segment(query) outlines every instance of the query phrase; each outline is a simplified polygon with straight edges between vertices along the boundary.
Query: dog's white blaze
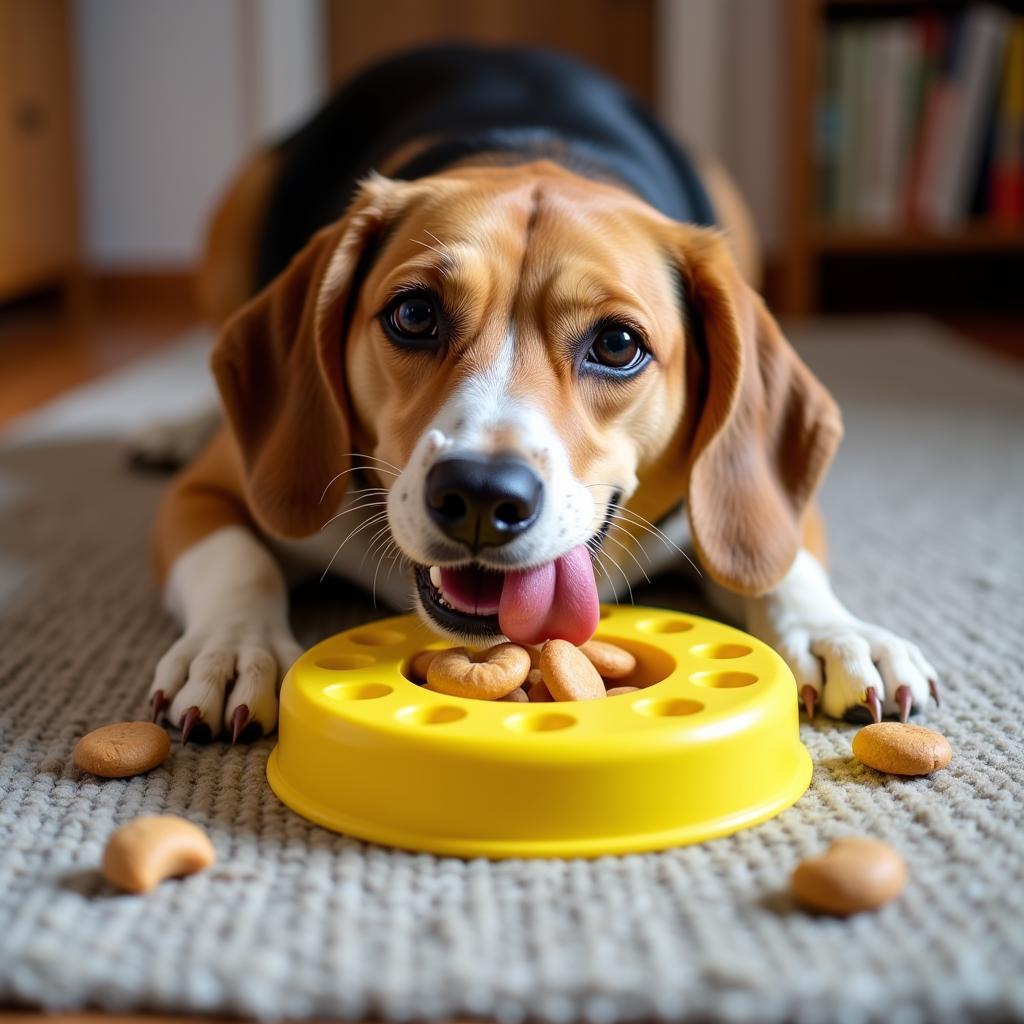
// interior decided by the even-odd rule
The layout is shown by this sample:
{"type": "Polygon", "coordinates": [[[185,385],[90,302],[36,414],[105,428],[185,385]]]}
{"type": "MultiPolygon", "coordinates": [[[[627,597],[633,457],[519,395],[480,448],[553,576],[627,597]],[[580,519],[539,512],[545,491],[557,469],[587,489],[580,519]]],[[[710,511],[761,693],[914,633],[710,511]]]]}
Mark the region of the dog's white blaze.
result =
{"type": "Polygon", "coordinates": [[[434,562],[429,553],[431,543],[445,543],[427,513],[424,499],[425,477],[438,458],[456,453],[492,453],[498,436],[533,467],[544,482],[543,506],[536,522],[520,537],[501,548],[501,562],[518,566],[536,565],[553,560],[589,538],[594,530],[595,505],[589,490],[574,478],[566,449],[547,416],[533,403],[509,394],[516,369],[516,338],[511,329],[492,363],[466,379],[440,409],[417,444],[408,463],[390,491],[388,507],[393,536],[408,556],[419,563],[434,562]]]}

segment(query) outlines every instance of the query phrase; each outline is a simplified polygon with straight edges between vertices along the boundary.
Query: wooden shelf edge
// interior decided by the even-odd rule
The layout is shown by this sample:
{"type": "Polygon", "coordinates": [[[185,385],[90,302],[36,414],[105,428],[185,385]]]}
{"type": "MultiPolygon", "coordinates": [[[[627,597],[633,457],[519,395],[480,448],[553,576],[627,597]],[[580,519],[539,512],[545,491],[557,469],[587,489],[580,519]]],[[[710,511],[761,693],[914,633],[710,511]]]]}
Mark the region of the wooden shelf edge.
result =
{"type": "Polygon", "coordinates": [[[1024,226],[1017,230],[985,226],[973,226],[949,232],[936,232],[924,230],[889,231],[825,226],[819,226],[810,233],[810,246],[825,254],[897,252],[919,253],[928,251],[942,253],[1024,252],[1024,226]]]}

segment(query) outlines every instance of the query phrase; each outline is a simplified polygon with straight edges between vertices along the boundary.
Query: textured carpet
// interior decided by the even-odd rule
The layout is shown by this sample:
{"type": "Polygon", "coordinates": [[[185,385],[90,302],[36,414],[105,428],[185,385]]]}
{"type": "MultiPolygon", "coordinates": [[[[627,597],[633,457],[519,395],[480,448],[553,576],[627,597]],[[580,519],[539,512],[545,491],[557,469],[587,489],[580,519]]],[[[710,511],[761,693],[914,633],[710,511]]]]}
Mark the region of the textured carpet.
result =
{"type": "MultiPolygon", "coordinates": [[[[263,1015],[416,1018],[456,1015],[604,1022],[645,1018],[738,1021],[932,1022],[1024,1019],[1024,377],[1019,366],[978,355],[916,320],[810,327],[793,334],[844,407],[849,434],[823,496],[832,527],[836,589],[858,613],[917,638],[942,673],[946,702],[924,719],[947,734],[957,754],[950,768],[923,780],[884,778],[850,760],[851,725],[822,721],[801,728],[816,767],[810,792],[778,819],[728,838],[660,854],[586,861],[466,862],[376,848],[312,827],[279,805],[263,779],[269,740],[248,748],[187,747],[147,777],[105,782],[84,776],[69,761],[73,742],[92,726],[140,714],[150,670],[175,633],[160,609],[149,574],[148,530],[161,481],[128,474],[113,441],[47,440],[43,430],[0,456],[0,1000],[59,1008],[96,1007],[263,1015]],[[795,861],[847,833],[879,836],[906,854],[913,878],[903,898],[879,912],[844,921],[813,917],[793,907],[784,889],[795,861]],[[208,830],[220,856],[215,869],[138,897],[113,894],[94,870],[110,830],[137,814],[181,813],[208,830]]],[[[300,597],[295,619],[305,642],[366,616],[366,601],[341,587],[310,587],[300,597]]],[[[680,580],[667,580],[642,600],[692,602],[680,580]]]]}

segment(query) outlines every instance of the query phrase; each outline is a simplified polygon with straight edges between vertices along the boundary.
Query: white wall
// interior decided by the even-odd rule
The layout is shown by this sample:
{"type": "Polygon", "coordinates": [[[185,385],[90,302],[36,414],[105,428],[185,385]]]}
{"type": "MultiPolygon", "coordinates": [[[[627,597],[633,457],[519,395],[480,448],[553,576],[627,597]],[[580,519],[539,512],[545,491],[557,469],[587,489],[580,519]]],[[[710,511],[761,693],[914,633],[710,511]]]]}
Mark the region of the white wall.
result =
{"type": "Polygon", "coordinates": [[[195,262],[207,213],[232,172],[256,142],[275,134],[309,109],[319,99],[326,78],[319,0],[77,0],[75,12],[86,257],[96,269],[187,267],[195,262]]]}
{"type": "Polygon", "coordinates": [[[784,119],[786,0],[659,0],[658,109],[672,131],[696,151],[707,153],[721,160],[736,180],[751,207],[766,249],[777,250],[784,239],[784,119]]]}
{"type": "Polygon", "coordinates": [[[321,0],[240,0],[250,3],[254,21],[252,68],[255,74],[252,134],[256,141],[271,140],[288,130],[318,105],[326,93],[328,77],[325,13],[321,0]]]}

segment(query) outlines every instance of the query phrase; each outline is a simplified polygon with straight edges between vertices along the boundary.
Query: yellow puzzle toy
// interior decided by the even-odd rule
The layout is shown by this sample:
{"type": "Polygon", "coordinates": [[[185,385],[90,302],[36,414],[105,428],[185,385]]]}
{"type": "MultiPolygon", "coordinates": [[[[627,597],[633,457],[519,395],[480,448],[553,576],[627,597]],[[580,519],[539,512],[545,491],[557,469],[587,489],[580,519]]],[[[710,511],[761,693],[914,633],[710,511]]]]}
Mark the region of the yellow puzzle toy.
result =
{"type": "Polygon", "coordinates": [[[587,857],[653,850],[714,838],[762,822],[794,803],[810,784],[811,760],[799,737],[796,686],[787,666],[773,650],[747,634],[714,621],[670,611],[628,606],[604,608],[596,636],[630,650],[638,660],[633,675],[615,684],[642,686],[640,691],[589,702],[522,704],[455,698],[427,690],[406,677],[410,660],[418,651],[448,647],[411,615],[387,619],[342,632],[307,651],[288,672],[282,688],[279,739],[266,768],[272,789],[287,806],[316,823],[359,838],[413,850],[467,857],[587,857]]]}

